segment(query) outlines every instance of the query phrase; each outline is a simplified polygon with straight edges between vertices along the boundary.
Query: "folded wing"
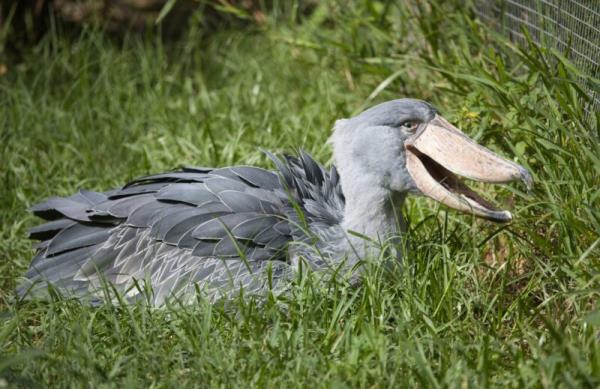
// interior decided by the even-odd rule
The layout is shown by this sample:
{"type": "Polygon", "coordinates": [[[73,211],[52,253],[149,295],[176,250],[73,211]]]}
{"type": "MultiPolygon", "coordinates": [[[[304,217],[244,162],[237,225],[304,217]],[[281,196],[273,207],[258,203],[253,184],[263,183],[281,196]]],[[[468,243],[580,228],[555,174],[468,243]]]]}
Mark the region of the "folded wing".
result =
{"type": "Polygon", "coordinates": [[[141,297],[140,285],[148,284],[152,287],[154,304],[160,304],[173,295],[188,299],[199,288],[213,299],[244,290],[248,293],[257,293],[287,279],[290,272],[287,246],[293,240],[306,240],[306,231],[301,228],[299,213],[304,213],[310,227],[331,227],[339,224],[343,202],[335,171],[327,172],[304,152],[299,158],[287,157],[284,163],[276,159],[279,169],[277,173],[254,167],[242,166],[218,169],[192,168],[139,178],[120,189],[102,193],[81,190],[70,197],[49,199],[33,207],[32,211],[47,222],[30,230],[31,238],[38,239],[37,252],[19,290],[20,294],[44,292],[48,284],[74,296],[98,295],[105,281],[132,298],[141,297]]]}

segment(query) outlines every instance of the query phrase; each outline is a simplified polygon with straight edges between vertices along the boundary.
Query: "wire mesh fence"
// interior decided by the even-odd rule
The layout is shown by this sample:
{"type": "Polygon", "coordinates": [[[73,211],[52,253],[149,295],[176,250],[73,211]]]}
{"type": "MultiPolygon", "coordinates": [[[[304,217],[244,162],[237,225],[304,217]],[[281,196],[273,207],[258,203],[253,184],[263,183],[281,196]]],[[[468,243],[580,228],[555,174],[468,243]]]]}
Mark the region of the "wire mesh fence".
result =
{"type": "MultiPolygon", "coordinates": [[[[475,0],[475,12],[480,19],[505,34],[513,41],[521,43],[526,42],[525,30],[536,44],[557,49],[571,60],[583,73],[593,77],[599,77],[600,69],[600,0],[475,0]]],[[[596,112],[600,111],[600,91],[597,84],[581,80],[581,86],[588,93],[592,100],[586,110],[596,112]]]]}

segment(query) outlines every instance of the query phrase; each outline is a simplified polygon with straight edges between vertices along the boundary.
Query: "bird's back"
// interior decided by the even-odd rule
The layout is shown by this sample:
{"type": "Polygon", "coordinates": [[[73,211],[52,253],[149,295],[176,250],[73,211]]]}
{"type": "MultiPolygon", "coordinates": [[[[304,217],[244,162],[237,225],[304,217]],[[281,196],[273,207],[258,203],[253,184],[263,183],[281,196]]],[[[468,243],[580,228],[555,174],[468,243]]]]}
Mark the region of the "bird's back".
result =
{"type": "MultiPolygon", "coordinates": [[[[33,207],[32,211],[47,222],[30,230],[31,238],[39,240],[37,251],[20,289],[21,294],[37,294],[45,291],[48,284],[67,294],[98,297],[104,285],[110,285],[131,298],[147,297],[141,292],[147,285],[151,286],[153,303],[159,305],[172,295],[188,301],[199,290],[211,299],[230,297],[243,289],[244,293],[259,294],[269,289],[280,291],[285,287],[292,270],[290,242],[299,241],[307,243],[320,234],[320,239],[327,239],[332,230],[339,231],[344,200],[335,167],[328,171],[302,152],[299,157],[272,158],[277,165],[277,172],[246,166],[219,168],[184,168],[177,171],[140,178],[119,189],[102,193],[82,190],[70,197],[49,199],[33,207]]],[[[312,258],[318,264],[320,259],[312,258]]]]}

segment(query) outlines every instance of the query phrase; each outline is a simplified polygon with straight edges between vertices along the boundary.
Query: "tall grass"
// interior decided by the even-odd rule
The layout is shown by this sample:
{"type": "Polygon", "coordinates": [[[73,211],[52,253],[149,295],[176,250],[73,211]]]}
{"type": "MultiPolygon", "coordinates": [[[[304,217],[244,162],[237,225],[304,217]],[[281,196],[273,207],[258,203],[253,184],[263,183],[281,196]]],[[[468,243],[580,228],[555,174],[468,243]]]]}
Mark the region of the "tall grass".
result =
{"type": "Polygon", "coordinates": [[[119,45],[95,29],[72,38],[57,28],[0,78],[0,170],[3,182],[0,188],[0,385],[43,386],[240,386],[505,386],[597,386],[600,382],[600,285],[600,136],[597,112],[586,112],[586,97],[575,82],[581,76],[562,54],[535,46],[517,47],[476,21],[460,4],[405,5],[365,0],[350,4],[326,0],[305,16],[294,14],[294,7],[266,8],[267,25],[204,35],[199,15],[183,40],[167,45],[152,37],[131,36],[119,45]],[[233,303],[236,309],[204,303],[155,310],[141,305],[88,307],[72,300],[33,301],[16,304],[10,298],[33,253],[25,231],[36,222],[25,208],[50,195],[66,195],[82,187],[99,190],[119,185],[133,177],[186,164],[219,166],[239,163],[269,166],[259,147],[279,152],[303,147],[325,163],[331,154],[324,144],[335,118],[346,117],[374,103],[403,96],[428,99],[449,119],[478,141],[526,166],[535,175],[536,188],[528,194],[517,186],[476,186],[499,204],[512,209],[516,220],[504,227],[457,214],[425,199],[411,199],[405,210],[409,220],[409,254],[399,270],[370,264],[362,286],[353,288],[338,280],[320,284],[309,274],[299,282],[288,298],[261,303],[243,297],[233,303]]]}

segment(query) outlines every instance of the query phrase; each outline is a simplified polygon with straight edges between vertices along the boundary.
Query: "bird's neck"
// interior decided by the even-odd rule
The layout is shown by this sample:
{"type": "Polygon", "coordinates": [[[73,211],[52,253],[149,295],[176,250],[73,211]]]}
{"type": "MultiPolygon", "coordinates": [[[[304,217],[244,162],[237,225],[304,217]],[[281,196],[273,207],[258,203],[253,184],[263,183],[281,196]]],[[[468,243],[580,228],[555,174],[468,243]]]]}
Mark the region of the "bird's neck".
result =
{"type": "Polygon", "coordinates": [[[406,195],[403,193],[393,192],[387,189],[373,177],[363,174],[346,174],[345,178],[341,170],[341,178],[342,188],[346,201],[342,226],[347,233],[346,238],[349,246],[346,251],[351,263],[371,257],[377,257],[381,251],[382,247],[388,246],[387,243],[396,242],[404,226],[404,222],[401,211],[406,195]]]}
{"type": "Polygon", "coordinates": [[[352,185],[344,185],[342,176],[342,187],[346,201],[342,226],[345,230],[355,232],[375,240],[382,241],[393,235],[397,235],[404,223],[402,217],[401,210],[406,196],[402,193],[392,192],[367,180],[362,182],[352,182],[352,185]]]}
{"type": "Polygon", "coordinates": [[[345,200],[344,215],[342,223],[346,236],[343,244],[347,246],[344,250],[350,259],[350,263],[378,254],[377,247],[394,237],[398,237],[404,225],[401,213],[402,206],[407,194],[393,191],[389,188],[389,177],[384,168],[378,162],[379,158],[373,158],[371,149],[365,151],[363,144],[356,144],[355,128],[348,125],[348,120],[337,120],[335,130],[330,140],[333,147],[334,160],[338,171],[345,200]]]}

